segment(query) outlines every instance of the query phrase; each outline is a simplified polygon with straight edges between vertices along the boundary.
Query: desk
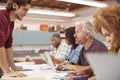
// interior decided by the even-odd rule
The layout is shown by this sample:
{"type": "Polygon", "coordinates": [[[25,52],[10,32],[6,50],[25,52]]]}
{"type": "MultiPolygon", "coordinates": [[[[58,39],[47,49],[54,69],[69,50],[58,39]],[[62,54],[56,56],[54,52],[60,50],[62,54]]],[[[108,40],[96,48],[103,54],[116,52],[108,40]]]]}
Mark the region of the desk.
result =
{"type": "Polygon", "coordinates": [[[5,74],[2,78],[2,80],[61,80],[55,77],[59,77],[57,76],[62,77],[63,77],[68,73],[66,72],[57,73],[52,70],[51,69],[49,65],[47,64],[42,64],[36,65],[32,62],[19,62],[21,63],[16,63],[17,66],[22,66],[24,70],[25,69],[33,69],[30,71],[19,71],[26,74],[27,76],[28,77],[17,78],[13,78],[7,77],[5,74]]]}

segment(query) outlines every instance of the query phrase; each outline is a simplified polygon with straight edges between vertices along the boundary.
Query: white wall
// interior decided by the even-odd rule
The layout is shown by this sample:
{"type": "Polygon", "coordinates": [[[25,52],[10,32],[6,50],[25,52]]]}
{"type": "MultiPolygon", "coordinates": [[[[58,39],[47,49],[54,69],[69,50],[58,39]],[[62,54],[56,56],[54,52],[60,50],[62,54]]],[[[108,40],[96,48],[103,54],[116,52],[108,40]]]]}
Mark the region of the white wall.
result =
{"type": "Polygon", "coordinates": [[[67,24],[68,28],[69,26],[73,26],[77,23],[76,22],[83,20],[87,20],[91,22],[94,20],[93,16],[97,8],[89,7],[90,8],[86,7],[86,8],[81,9],[83,10],[78,10],[74,12],[78,15],[80,15],[76,17],[71,19],[69,23],[67,24]]]}
{"type": "Polygon", "coordinates": [[[16,20],[15,25],[15,29],[20,27],[21,24],[25,25],[23,26],[28,26],[27,29],[30,30],[39,30],[40,23],[41,24],[47,24],[51,26],[60,25],[64,26],[65,27],[69,27],[75,25],[76,20],[77,21],[84,20],[88,20],[92,21],[93,20],[93,16],[92,15],[95,10],[95,8],[85,8],[87,9],[79,10],[78,10],[75,12],[78,16],[74,18],[61,17],[51,16],[36,15],[29,15],[26,17],[21,21],[16,20]],[[42,20],[38,20],[42,18],[52,19],[61,20],[65,20],[63,21],[52,21],[48,20],[50,21],[42,20]],[[32,19],[27,19],[29,18],[34,18],[32,19]]]}
{"type": "Polygon", "coordinates": [[[21,23],[22,24],[25,26],[27,26],[27,29],[30,30],[39,30],[40,23],[41,24],[48,24],[49,26],[53,26],[60,25],[65,26],[63,27],[67,26],[67,24],[69,20],[69,18],[65,17],[49,16],[39,15],[29,15],[27,16],[21,21],[16,20],[15,23],[15,29],[20,27],[21,23]],[[44,18],[47,19],[53,19],[48,21],[49,20],[39,20],[44,18]],[[51,21],[53,20],[65,20],[63,21],[51,21]],[[29,20],[29,18],[30,18],[30,19],[29,20]]]}

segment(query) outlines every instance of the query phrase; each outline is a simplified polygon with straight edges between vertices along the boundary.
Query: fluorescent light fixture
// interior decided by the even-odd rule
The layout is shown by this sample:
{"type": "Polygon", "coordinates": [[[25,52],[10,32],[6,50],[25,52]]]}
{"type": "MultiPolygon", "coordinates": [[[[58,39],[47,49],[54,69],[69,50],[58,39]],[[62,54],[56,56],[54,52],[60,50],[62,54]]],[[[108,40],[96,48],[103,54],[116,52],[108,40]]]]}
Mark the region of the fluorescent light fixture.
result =
{"type": "Polygon", "coordinates": [[[42,18],[23,18],[26,19],[32,20],[36,20],[49,21],[55,21],[60,22],[64,22],[65,20],[56,19],[52,19],[42,18]]]}
{"type": "Polygon", "coordinates": [[[7,9],[5,8],[1,8],[0,6],[0,9],[7,9]]]}
{"type": "Polygon", "coordinates": [[[0,6],[0,9],[6,9],[5,6],[0,6]]]}
{"type": "Polygon", "coordinates": [[[106,7],[108,5],[106,4],[101,2],[89,0],[56,0],[59,1],[68,2],[73,3],[86,5],[90,6],[99,7],[106,7]]]}
{"type": "MultiPolygon", "coordinates": [[[[28,13],[33,14],[37,14],[48,15],[57,16],[70,17],[74,17],[75,15],[76,14],[68,12],[64,12],[60,11],[62,12],[58,11],[46,10],[34,9],[30,9],[28,12],[28,13]]],[[[0,6],[0,9],[5,9],[5,6],[0,6]]]]}
{"type": "Polygon", "coordinates": [[[57,11],[47,10],[43,10],[33,9],[35,10],[31,9],[27,12],[31,14],[36,14],[49,15],[59,16],[70,17],[74,17],[76,15],[74,13],[64,12],[57,11]]]}

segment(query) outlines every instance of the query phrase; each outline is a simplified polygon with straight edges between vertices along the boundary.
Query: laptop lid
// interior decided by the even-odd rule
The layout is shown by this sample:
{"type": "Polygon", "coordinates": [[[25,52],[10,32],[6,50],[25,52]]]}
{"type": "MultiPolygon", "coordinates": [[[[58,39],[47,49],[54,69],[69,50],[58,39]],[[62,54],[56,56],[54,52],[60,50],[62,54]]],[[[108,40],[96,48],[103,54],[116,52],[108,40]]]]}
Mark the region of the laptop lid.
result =
{"type": "Polygon", "coordinates": [[[52,70],[54,70],[56,73],[56,68],[54,63],[51,58],[49,53],[47,52],[45,52],[45,55],[47,59],[47,63],[51,66],[52,70]]]}
{"type": "Polygon", "coordinates": [[[116,55],[104,54],[99,53],[95,54],[87,54],[86,56],[88,60],[88,61],[90,64],[97,78],[97,80],[120,80],[120,55],[116,55]]]}
{"type": "Polygon", "coordinates": [[[47,58],[46,58],[45,54],[40,54],[41,59],[47,62],[47,58]]]}
{"type": "Polygon", "coordinates": [[[60,71],[56,69],[56,65],[55,64],[52,60],[50,56],[49,52],[45,52],[45,55],[47,59],[47,63],[51,66],[52,70],[58,73],[63,72],[64,73],[71,72],[71,70],[68,70],[60,71]]]}

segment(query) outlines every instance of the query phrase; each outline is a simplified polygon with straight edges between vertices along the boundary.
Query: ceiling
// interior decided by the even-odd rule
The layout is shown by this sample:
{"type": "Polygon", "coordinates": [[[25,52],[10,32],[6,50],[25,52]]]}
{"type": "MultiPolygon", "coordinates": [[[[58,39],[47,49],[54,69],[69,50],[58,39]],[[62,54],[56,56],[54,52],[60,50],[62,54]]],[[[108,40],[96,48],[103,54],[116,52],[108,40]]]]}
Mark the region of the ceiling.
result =
{"type": "MultiPolygon", "coordinates": [[[[37,14],[29,14],[23,19],[31,19],[35,18],[35,20],[40,20],[41,18],[44,19],[44,18],[47,19],[55,19],[59,20],[57,19],[68,21],[74,18],[82,18],[84,17],[93,15],[94,11],[95,11],[96,7],[94,7],[78,4],[65,2],[54,0],[32,0],[32,7],[33,11],[35,9],[46,10],[53,11],[64,12],[68,12],[73,13],[76,15],[73,17],[57,16],[53,15],[37,14]]],[[[104,2],[108,4],[112,4],[116,1],[114,0],[90,0],[93,1],[97,1],[104,2]]],[[[7,1],[8,0],[0,0],[0,6],[5,6],[5,5],[7,1]]]]}
{"type": "MultiPolygon", "coordinates": [[[[73,10],[79,9],[87,6],[84,5],[76,4],[73,3],[63,2],[55,0],[32,0],[32,7],[37,7],[41,9],[45,9],[56,10],[69,11],[70,12],[71,11],[75,11],[73,10]]],[[[5,3],[8,1],[6,0],[0,0],[0,3],[5,3]]],[[[92,0],[95,1],[111,1],[109,0],[92,0]]]]}
{"type": "Polygon", "coordinates": [[[33,6],[37,6],[41,8],[45,8],[54,9],[63,10],[70,11],[83,7],[83,5],[76,4],[72,3],[63,2],[54,0],[34,0],[32,4],[33,6]]]}

